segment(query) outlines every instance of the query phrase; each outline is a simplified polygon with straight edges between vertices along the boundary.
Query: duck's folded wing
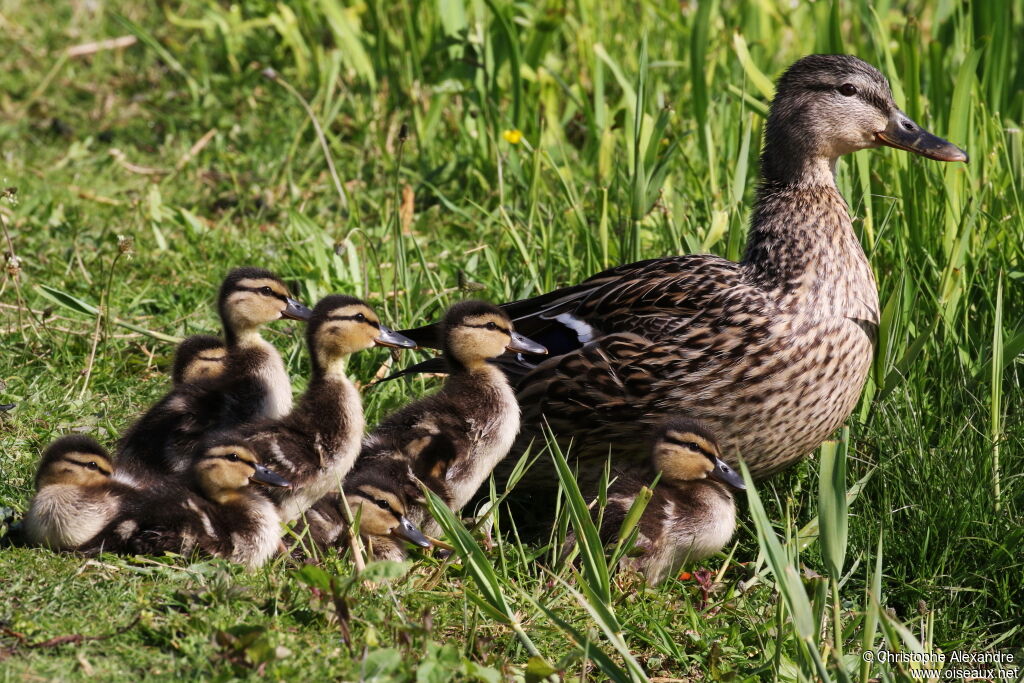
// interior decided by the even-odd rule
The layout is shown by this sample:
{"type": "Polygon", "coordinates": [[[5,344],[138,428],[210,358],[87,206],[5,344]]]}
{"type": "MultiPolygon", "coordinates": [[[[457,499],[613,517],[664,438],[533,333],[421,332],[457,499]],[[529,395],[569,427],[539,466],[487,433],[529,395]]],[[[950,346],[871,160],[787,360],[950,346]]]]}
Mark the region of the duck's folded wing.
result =
{"type": "MultiPolygon", "coordinates": [[[[513,319],[515,330],[546,346],[551,358],[569,353],[604,335],[616,333],[638,333],[655,339],[669,337],[717,301],[742,296],[744,291],[757,293],[744,283],[739,264],[715,256],[703,254],[654,259],[621,266],[600,273],[577,285],[560,289],[540,296],[501,305],[513,319]]],[[[544,357],[507,354],[496,362],[511,377],[518,378],[543,361],[544,357]]],[[[424,348],[437,348],[440,344],[437,323],[403,332],[424,348]]],[[[439,361],[429,360],[403,371],[401,375],[441,370],[439,361]]]]}

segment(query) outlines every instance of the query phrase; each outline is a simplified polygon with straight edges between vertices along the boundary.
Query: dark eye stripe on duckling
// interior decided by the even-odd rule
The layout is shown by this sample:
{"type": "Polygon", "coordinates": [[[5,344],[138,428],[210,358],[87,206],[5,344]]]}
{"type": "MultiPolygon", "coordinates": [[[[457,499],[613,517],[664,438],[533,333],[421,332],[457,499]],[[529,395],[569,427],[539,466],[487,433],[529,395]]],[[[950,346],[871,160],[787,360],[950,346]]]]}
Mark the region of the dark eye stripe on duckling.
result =
{"type": "Polygon", "coordinates": [[[279,292],[270,284],[247,284],[254,282],[250,280],[242,280],[233,287],[234,291],[252,292],[264,296],[271,296],[283,302],[287,302],[288,298],[288,294],[279,292]]]}
{"type": "Polygon", "coordinates": [[[460,326],[478,329],[486,329],[496,331],[500,331],[505,334],[511,336],[511,329],[496,320],[484,318],[468,318],[460,324],[460,326]],[[470,322],[476,320],[481,320],[484,322],[470,322]]]}
{"type": "Polygon", "coordinates": [[[374,505],[391,513],[396,519],[402,517],[403,513],[395,509],[388,500],[378,493],[374,493],[366,489],[360,488],[355,490],[355,494],[363,498],[369,503],[374,505]],[[380,502],[384,502],[384,506],[379,505],[380,502]]]}
{"type": "Polygon", "coordinates": [[[89,469],[94,469],[102,474],[109,477],[113,471],[94,459],[80,460],[70,457],[66,457],[65,459],[70,462],[81,467],[89,469]]]}
{"type": "Polygon", "coordinates": [[[211,460],[216,459],[222,459],[231,462],[239,462],[251,467],[255,472],[257,464],[255,459],[251,459],[239,454],[238,450],[231,449],[226,451],[220,450],[215,452],[211,451],[200,457],[203,459],[211,460]]]}
{"type": "Polygon", "coordinates": [[[711,444],[701,437],[692,433],[678,432],[670,431],[663,438],[664,443],[686,448],[694,448],[702,454],[709,458],[715,458],[717,457],[711,444]]]}
{"type": "Polygon", "coordinates": [[[379,322],[361,313],[351,315],[331,315],[326,318],[327,321],[353,321],[362,322],[379,330],[381,326],[379,322]]]}

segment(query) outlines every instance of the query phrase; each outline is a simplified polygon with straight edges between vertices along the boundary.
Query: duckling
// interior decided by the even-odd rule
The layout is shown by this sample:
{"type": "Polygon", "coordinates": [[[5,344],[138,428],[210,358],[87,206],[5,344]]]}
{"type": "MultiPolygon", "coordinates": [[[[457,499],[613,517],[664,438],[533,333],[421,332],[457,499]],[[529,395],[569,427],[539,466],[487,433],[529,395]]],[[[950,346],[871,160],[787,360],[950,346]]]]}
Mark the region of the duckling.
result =
{"type": "Polygon", "coordinates": [[[441,331],[443,357],[448,367],[448,375],[442,388],[435,393],[412,403],[385,419],[365,441],[356,468],[375,467],[374,460],[384,454],[400,452],[413,461],[428,462],[444,471],[449,505],[453,511],[463,507],[489,475],[497,463],[507,455],[519,430],[520,409],[506,375],[489,361],[507,352],[545,354],[546,348],[513,331],[511,320],[501,309],[487,302],[471,300],[452,305],[445,314],[441,331]]]}
{"type": "Polygon", "coordinates": [[[256,424],[245,430],[249,443],[259,452],[260,460],[292,481],[292,488],[269,491],[285,521],[292,521],[330,490],[338,490],[342,480],[351,468],[359,452],[364,429],[364,421],[360,394],[344,372],[348,355],[375,346],[413,348],[414,342],[389,330],[366,303],[351,296],[333,295],[322,299],[314,309],[307,327],[307,339],[311,358],[312,376],[307,389],[292,412],[280,420],[256,424]]]}
{"type": "Polygon", "coordinates": [[[289,487],[289,482],[261,464],[256,454],[238,433],[218,432],[205,439],[190,469],[191,490],[176,486],[159,489],[131,489],[120,492],[117,511],[94,536],[75,549],[86,553],[105,552],[128,554],[190,553],[196,551],[208,555],[225,558],[251,568],[260,566],[275,555],[280,545],[281,521],[273,503],[255,491],[252,482],[277,487],[289,487]]]}
{"type": "Polygon", "coordinates": [[[616,540],[625,517],[642,487],[651,485],[657,475],[661,476],[638,524],[638,532],[634,546],[641,554],[625,558],[622,563],[643,573],[650,584],[656,585],[675,574],[684,563],[699,561],[721,550],[731,538],[735,529],[735,503],[731,489],[745,489],[743,479],[722,460],[717,439],[705,424],[686,418],[673,418],[663,423],[655,433],[648,461],[616,470],[617,477],[608,489],[608,499],[600,529],[601,540],[607,544],[616,540]]]}
{"type": "Polygon", "coordinates": [[[28,543],[58,549],[72,549],[84,543],[97,534],[118,511],[118,493],[128,490],[126,486],[110,481],[113,468],[107,452],[95,439],[82,435],[68,435],[55,440],[44,452],[38,466],[35,482],[37,492],[23,521],[21,532],[28,543]]]}
{"type": "Polygon", "coordinates": [[[308,320],[312,311],[290,297],[283,282],[267,270],[255,268],[238,268],[230,272],[220,288],[218,308],[223,323],[227,352],[222,373],[217,377],[178,385],[131,426],[118,443],[115,477],[125,482],[147,484],[165,480],[169,476],[184,477],[196,447],[204,434],[214,430],[237,427],[263,418],[276,419],[288,414],[292,403],[290,382],[278,351],[259,335],[261,325],[283,318],[308,320]]]}
{"type": "MultiPolygon", "coordinates": [[[[410,517],[421,517],[427,505],[420,486],[421,481],[432,489],[444,491],[446,486],[443,479],[432,479],[428,474],[421,480],[413,471],[408,460],[400,455],[378,457],[373,467],[365,467],[357,472],[353,471],[345,480],[344,491],[352,515],[359,518],[359,534],[374,559],[401,560],[405,558],[407,542],[426,549],[432,544],[410,517]]],[[[345,548],[349,541],[349,528],[345,518],[340,495],[336,492],[325,495],[312,506],[295,526],[296,534],[300,536],[307,531],[306,540],[322,550],[330,547],[345,548]]]]}
{"type": "Polygon", "coordinates": [[[223,373],[225,364],[226,350],[222,341],[216,337],[208,335],[195,335],[185,339],[177,348],[172,369],[172,382],[175,387],[184,383],[218,377],[223,373]]]}

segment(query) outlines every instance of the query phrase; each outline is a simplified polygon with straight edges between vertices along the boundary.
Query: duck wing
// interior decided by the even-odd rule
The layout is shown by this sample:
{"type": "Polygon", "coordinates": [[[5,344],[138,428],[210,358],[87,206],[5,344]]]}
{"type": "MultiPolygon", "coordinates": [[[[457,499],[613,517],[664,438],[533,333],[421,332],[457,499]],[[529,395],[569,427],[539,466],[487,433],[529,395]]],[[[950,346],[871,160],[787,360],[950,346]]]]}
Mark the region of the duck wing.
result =
{"type": "MultiPolygon", "coordinates": [[[[769,305],[762,292],[748,283],[739,264],[713,255],[701,254],[647,260],[616,267],[595,275],[581,283],[532,298],[501,304],[512,318],[516,330],[548,348],[549,358],[568,354],[605,335],[626,332],[640,334],[654,340],[670,338],[689,326],[722,296],[732,299],[756,297],[759,305],[769,305]]],[[[493,362],[515,381],[530,373],[546,357],[521,354],[506,354],[493,362]]],[[[401,332],[425,348],[440,347],[439,323],[401,332]]],[[[431,358],[396,373],[387,379],[425,372],[443,372],[443,361],[431,358]]]]}

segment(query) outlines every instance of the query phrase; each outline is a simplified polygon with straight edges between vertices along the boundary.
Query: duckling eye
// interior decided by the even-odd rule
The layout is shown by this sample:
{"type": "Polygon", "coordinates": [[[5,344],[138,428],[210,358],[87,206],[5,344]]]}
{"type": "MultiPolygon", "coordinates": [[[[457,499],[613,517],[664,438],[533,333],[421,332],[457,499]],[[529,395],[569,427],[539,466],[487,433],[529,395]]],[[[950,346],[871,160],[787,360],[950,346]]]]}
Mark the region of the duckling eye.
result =
{"type": "Polygon", "coordinates": [[[849,83],[845,83],[838,87],[838,90],[841,94],[848,97],[855,95],[857,92],[857,87],[849,83]]]}
{"type": "Polygon", "coordinates": [[[87,463],[86,467],[91,470],[99,470],[98,464],[94,461],[89,461],[91,462],[87,463]]]}
{"type": "Polygon", "coordinates": [[[268,286],[264,286],[259,289],[260,293],[264,295],[273,296],[274,294],[273,289],[268,286]]]}
{"type": "Polygon", "coordinates": [[[364,314],[362,313],[357,313],[354,317],[355,320],[361,322],[365,322],[366,318],[364,314]]]}
{"type": "Polygon", "coordinates": [[[231,453],[226,456],[225,456],[228,461],[233,462],[238,462],[240,459],[237,453],[231,453]]]}
{"type": "Polygon", "coordinates": [[[381,499],[377,499],[373,501],[375,505],[384,510],[388,510],[388,504],[385,500],[381,499]]]}
{"type": "Polygon", "coordinates": [[[497,324],[496,323],[492,321],[493,322],[488,322],[485,327],[489,330],[497,330],[498,328],[497,324]]]}

